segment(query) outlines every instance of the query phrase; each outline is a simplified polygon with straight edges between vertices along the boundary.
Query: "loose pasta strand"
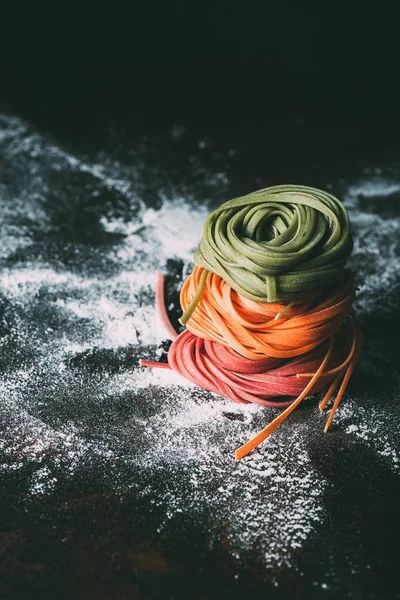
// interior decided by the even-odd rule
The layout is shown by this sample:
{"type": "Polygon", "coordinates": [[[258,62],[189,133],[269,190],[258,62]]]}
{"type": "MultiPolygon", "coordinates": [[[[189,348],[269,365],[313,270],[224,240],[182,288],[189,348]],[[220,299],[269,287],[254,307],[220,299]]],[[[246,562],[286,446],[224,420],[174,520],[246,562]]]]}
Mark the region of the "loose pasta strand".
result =
{"type": "Polygon", "coordinates": [[[159,272],[157,278],[156,291],[155,295],[156,299],[156,306],[161,319],[164,326],[172,339],[175,339],[178,335],[173,326],[171,322],[167,313],[165,302],[165,277],[163,272],[159,272]]]}
{"type": "Polygon", "coordinates": [[[179,320],[180,323],[185,326],[190,318],[196,307],[203,293],[204,288],[206,280],[208,273],[208,271],[204,269],[203,273],[202,273],[198,287],[194,296],[191,302],[187,307],[179,320]]]}
{"type": "Polygon", "coordinates": [[[329,348],[319,368],[310,381],[306,386],[303,391],[293,403],[258,434],[235,451],[235,456],[236,460],[240,460],[257,447],[261,443],[284,421],[310,392],[326,366],[332,353],[333,347],[333,336],[330,341],[329,348]]]}
{"type": "Polygon", "coordinates": [[[330,413],[326,424],[323,432],[327,432],[333,419],[335,413],[343,396],[347,386],[356,364],[361,346],[361,333],[357,321],[355,322],[356,330],[356,346],[353,352],[351,360],[341,385],[333,406],[330,413]]]}

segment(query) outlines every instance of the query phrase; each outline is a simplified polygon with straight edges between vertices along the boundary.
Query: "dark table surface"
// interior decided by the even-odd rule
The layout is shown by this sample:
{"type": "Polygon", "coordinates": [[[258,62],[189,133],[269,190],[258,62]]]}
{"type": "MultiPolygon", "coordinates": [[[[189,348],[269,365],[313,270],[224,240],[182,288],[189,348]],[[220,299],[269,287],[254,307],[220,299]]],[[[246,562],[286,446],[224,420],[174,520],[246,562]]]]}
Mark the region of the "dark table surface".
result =
{"type": "Polygon", "coordinates": [[[163,70],[144,75],[133,67],[52,70],[51,66],[39,73],[13,70],[3,91],[0,120],[1,285],[0,290],[0,598],[67,598],[98,599],[317,598],[391,599],[399,596],[398,576],[399,502],[399,431],[400,155],[396,86],[386,82],[367,90],[364,82],[274,75],[273,86],[262,72],[163,70]],[[358,296],[355,306],[363,332],[363,352],[331,432],[325,436],[315,398],[299,408],[271,439],[241,464],[234,462],[233,449],[272,418],[275,411],[241,408],[181,384],[166,373],[155,374],[139,368],[139,357],[162,356],[167,337],[155,315],[153,287],[158,269],[167,272],[167,304],[175,325],[179,314],[177,291],[191,260],[206,213],[225,199],[278,183],[299,183],[328,189],[343,199],[352,217],[355,248],[349,265],[357,272],[358,296]]]}

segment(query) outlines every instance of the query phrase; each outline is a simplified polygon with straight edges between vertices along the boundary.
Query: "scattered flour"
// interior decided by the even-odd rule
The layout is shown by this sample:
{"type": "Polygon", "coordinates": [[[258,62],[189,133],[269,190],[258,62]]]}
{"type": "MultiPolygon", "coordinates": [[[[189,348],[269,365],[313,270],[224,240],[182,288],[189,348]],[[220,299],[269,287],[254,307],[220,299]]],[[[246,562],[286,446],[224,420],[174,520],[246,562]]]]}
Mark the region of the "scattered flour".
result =
{"type": "Polygon", "coordinates": [[[102,217],[102,223],[105,230],[114,233],[121,233],[125,236],[125,243],[118,253],[119,258],[132,260],[140,251],[147,254],[146,263],[159,257],[173,258],[175,257],[191,263],[193,259],[193,255],[201,235],[204,222],[209,212],[205,206],[189,206],[183,198],[173,199],[163,198],[163,204],[160,210],[149,208],[143,212],[141,223],[137,224],[126,223],[120,220],[108,220],[102,217]],[[145,230],[145,236],[139,235],[145,230]]]}
{"type": "Polygon", "coordinates": [[[365,442],[390,464],[393,471],[400,473],[400,447],[398,443],[398,436],[392,425],[393,421],[393,415],[388,411],[377,410],[373,405],[367,408],[358,405],[352,398],[341,407],[338,423],[345,425],[345,430],[347,434],[354,436],[358,439],[365,442]],[[354,415],[357,415],[357,420],[354,419],[354,415]]]}

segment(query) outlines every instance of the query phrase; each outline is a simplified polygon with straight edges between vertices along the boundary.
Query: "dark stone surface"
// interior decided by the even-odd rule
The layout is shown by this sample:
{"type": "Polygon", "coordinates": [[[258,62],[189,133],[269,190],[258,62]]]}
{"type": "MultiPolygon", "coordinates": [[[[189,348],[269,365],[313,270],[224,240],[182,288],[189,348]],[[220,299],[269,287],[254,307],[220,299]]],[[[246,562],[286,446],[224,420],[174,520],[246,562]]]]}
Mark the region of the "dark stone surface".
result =
{"type": "MultiPolygon", "coordinates": [[[[117,461],[111,478],[100,456],[89,455],[70,479],[60,467],[54,493],[30,497],[27,485],[34,466],[28,461],[20,468],[0,473],[0,598],[8,599],[81,598],[87,600],[149,599],[342,598],[389,600],[399,597],[398,560],[400,478],[371,444],[349,442],[345,435],[322,438],[317,434],[307,444],[314,468],[327,481],[323,501],[327,516],[296,557],[295,569],[279,568],[273,579],[257,557],[248,556],[238,575],[223,529],[211,548],[204,534],[212,526],[213,515],[206,510],[196,520],[189,514],[174,518],[160,534],[156,529],[165,507],[161,504],[150,509],[144,492],[151,476],[117,461]],[[113,484],[132,475],[136,487],[115,490],[113,484]]],[[[48,80],[45,68],[38,77],[15,70],[2,99],[4,114],[20,116],[31,129],[47,136],[67,154],[108,159],[135,165],[136,180],[127,181],[134,196],[158,211],[164,195],[203,199],[208,206],[267,185],[290,182],[327,187],[342,196],[357,181],[400,182],[400,121],[396,103],[396,87],[386,82],[381,90],[361,88],[354,81],[321,79],[318,87],[302,77],[292,81],[284,77],[274,85],[243,72],[193,73],[163,72],[158,80],[121,66],[91,72],[89,82],[77,66],[48,80]],[[229,182],[219,189],[208,177],[223,170],[229,182]],[[170,135],[180,125],[187,132],[172,149],[170,135]],[[206,140],[204,152],[198,148],[198,139],[206,140]]],[[[43,285],[28,305],[13,304],[5,293],[0,293],[1,374],[5,376],[29,365],[37,365],[24,400],[27,412],[59,429],[69,422],[79,422],[93,441],[105,422],[110,427],[131,416],[131,396],[120,392],[111,409],[105,391],[97,408],[89,401],[94,390],[99,394],[105,379],[137,368],[139,356],[153,356],[155,349],[139,343],[114,349],[93,347],[71,354],[65,362],[65,374],[58,380],[52,369],[49,343],[61,343],[65,334],[79,343],[96,334],[90,321],[71,317],[59,307],[80,290],[55,291],[43,285]]],[[[25,206],[40,211],[40,219],[15,207],[13,224],[31,241],[2,260],[2,269],[44,261],[61,274],[66,269],[84,279],[95,275],[105,280],[122,270],[106,251],[123,241],[123,234],[104,230],[101,219],[108,216],[139,224],[140,206],[121,191],[109,188],[89,173],[78,173],[68,167],[43,174],[42,187],[23,189],[29,166],[9,150],[1,159],[0,190],[3,199],[15,188],[25,206]]],[[[399,425],[398,337],[400,268],[388,283],[382,282],[380,299],[373,296],[367,308],[360,304],[359,313],[364,336],[363,363],[352,379],[350,391],[369,410],[376,406],[392,418],[392,428],[399,425]]],[[[356,196],[354,210],[399,224],[400,192],[379,193],[356,196]]],[[[366,277],[375,273],[377,263],[368,253],[368,233],[351,265],[366,277]]],[[[184,266],[177,259],[168,263],[168,303],[175,305],[184,266]]],[[[165,470],[151,473],[152,485],[162,487],[175,475],[165,470]]],[[[3,412],[0,423],[4,438],[13,425],[13,416],[3,412]]],[[[240,421],[241,415],[226,413],[227,421],[240,421]]],[[[45,456],[43,466],[53,464],[51,453],[45,456]]],[[[2,454],[3,463],[12,465],[13,458],[2,454]]],[[[175,307],[172,317],[176,326],[178,313],[175,307]]],[[[399,256],[399,244],[392,249],[399,256]]]]}

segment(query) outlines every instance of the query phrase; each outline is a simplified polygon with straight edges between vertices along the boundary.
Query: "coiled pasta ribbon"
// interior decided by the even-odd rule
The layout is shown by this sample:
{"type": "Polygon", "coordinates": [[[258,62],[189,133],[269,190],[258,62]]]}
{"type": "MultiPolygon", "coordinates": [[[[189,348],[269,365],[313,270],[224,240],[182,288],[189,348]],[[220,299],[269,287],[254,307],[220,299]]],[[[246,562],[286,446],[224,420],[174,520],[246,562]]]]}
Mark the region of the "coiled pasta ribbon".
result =
{"type": "MultiPolygon", "coordinates": [[[[337,284],[325,290],[321,289],[310,292],[296,303],[289,305],[274,303],[258,303],[243,297],[218,275],[208,272],[202,295],[187,325],[187,329],[197,336],[216,341],[223,345],[234,349],[241,355],[249,359],[259,360],[265,357],[290,358],[303,354],[314,349],[338,331],[351,312],[355,294],[353,272],[345,270],[337,284]]],[[[185,310],[192,300],[204,272],[203,268],[195,267],[181,289],[181,306],[185,310]]]]}
{"type": "Polygon", "coordinates": [[[265,303],[288,302],[302,297],[305,293],[340,279],[353,245],[348,215],[342,203],[331,194],[311,187],[294,185],[286,185],[267,188],[227,202],[211,213],[206,221],[202,237],[194,258],[195,264],[205,269],[197,291],[181,318],[181,324],[186,325],[202,294],[208,270],[218,275],[245,298],[257,302],[265,303]]]}

